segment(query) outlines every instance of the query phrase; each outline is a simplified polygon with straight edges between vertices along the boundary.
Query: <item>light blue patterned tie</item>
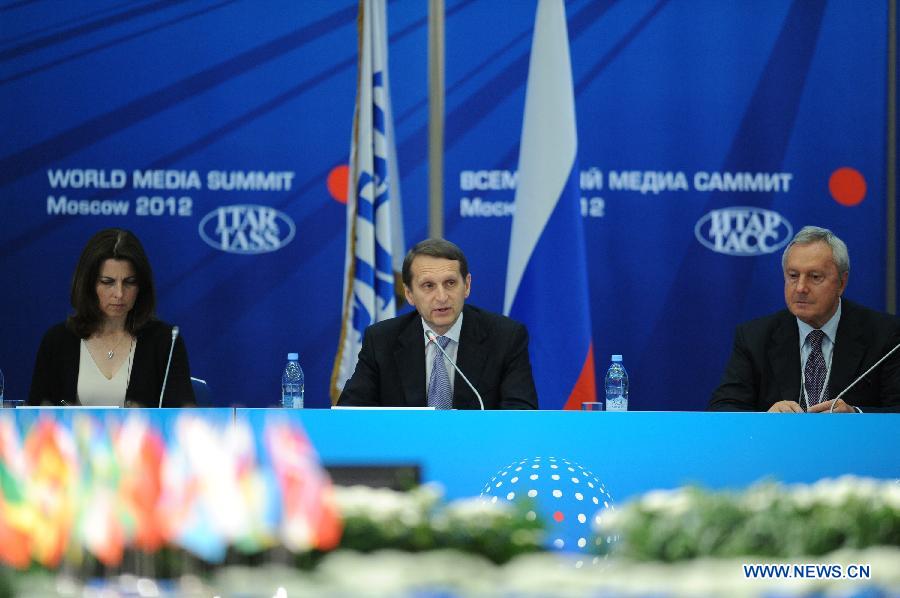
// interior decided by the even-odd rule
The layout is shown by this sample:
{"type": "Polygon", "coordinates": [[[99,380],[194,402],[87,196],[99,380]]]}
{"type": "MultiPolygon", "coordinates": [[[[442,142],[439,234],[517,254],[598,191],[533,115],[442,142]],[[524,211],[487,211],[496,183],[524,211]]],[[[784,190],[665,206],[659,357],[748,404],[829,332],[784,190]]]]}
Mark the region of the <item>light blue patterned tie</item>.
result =
{"type": "Polygon", "coordinates": [[[825,335],[823,331],[816,329],[809,333],[806,340],[809,344],[811,348],[804,371],[805,383],[808,405],[812,406],[820,402],[828,399],[828,392],[826,387],[823,393],[823,388],[827,374],[827,369],[822,350],[821,345],[825,335]]]}
{"type": "MultiPolygon", "coordinates": [[[[437,409],[452,409],[452,393],[444,356],[440,350],[435,347],[435,352],[429,384],[427,401],[428,405],[437,409]]],[[[440,347],[445,349],[451,339],[445,336],[440,336],[435,339],[436,342],[440,343],[440,347]]]]}

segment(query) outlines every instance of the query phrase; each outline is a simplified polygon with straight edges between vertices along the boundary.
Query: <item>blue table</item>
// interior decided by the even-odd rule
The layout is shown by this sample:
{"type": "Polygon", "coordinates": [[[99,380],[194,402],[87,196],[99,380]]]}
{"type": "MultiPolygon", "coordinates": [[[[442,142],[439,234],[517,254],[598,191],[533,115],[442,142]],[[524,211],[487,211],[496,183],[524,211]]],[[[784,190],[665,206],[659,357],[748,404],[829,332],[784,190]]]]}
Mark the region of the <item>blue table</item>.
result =
{"type": "MultiPolygon", "coordinates": [[[[900,414],[831,415],[658,412],[621,413],[548,411],[510,412],[367,410],[284,410],[219,408],[193,411],[222,425],[243,417],[258,431],[269,416],[299,419],[325,465],[418,464],[425,480],[442,483],[449,499],[478,495],[496,472],[517,461],[555,457],[579,464],[600,479],[617,502],[652,489],[671,488],[693,483],[713,488],[741,488],[765,478],[791,483],[808,482],[850,474],[885,479],[900,479],[900,414]]],[[[15,409],[18,425],[27,427],[37,416],[52,416],[69,423],[76,409],[15,409]]],[[[176,409],[141,410],[168,435],[175,417],[185,411],[176,409]]],[[[101,419],[125,417],[130,410],[93,410],[101,419]]],[[[10,416],[13,410],[3,410],[2,416],[10,416]]]]}
{"type": "MultiPolygon", "coordinates": [[[[741,488],[759,480],[768,478],[791,483],[806,482],[849,474],[886,479],[900,479],[900,414],[828,415],[740,413],[640,412],[622,413],[549,411],[507,412],[367,410],[299,410],[282,412],[285,416],[299,418],[322,459],[328,465],[419,463],[425,480],[443,483],[449,499],[477,495],[496,472],[513,462],[540,457],[557,457],[578,463],[598,477],[617,502],[654,488],[673,488],[694,482],[712,488],[741,488]]],[[[248,418],[254,426],[260,425],[269,410],[238,409],[235,416],[248,418]]]]}

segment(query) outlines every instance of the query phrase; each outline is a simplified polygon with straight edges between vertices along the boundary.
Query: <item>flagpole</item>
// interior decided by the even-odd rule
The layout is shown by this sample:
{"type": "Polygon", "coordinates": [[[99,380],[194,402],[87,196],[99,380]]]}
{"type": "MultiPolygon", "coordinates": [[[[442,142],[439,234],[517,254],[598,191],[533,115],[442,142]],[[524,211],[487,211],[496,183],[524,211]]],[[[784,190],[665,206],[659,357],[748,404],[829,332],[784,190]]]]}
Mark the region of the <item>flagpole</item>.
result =
{"type": "Polygon", "coordinates": [[[398,301],[396,293],[398,274],[395,269],[399,262],[394,255],[404,253],[399,177],[397,169],[390,97],[386,0],[360,0],[358,28],[359,40],[358,86],[351,143],[347,203],[347,236],[341,333],[331,380],[331,403],[336,402],[345,383],[353,373],[365,330],[371,324],[395,317],[398,301]]]}
{"type": "Polygon", "coordinates": [[[428,44],[429,70],[429,237],[436,238],[443,238],[443,179],[444,107],[444,0],[429,0],[429,40],[428,44]]]}

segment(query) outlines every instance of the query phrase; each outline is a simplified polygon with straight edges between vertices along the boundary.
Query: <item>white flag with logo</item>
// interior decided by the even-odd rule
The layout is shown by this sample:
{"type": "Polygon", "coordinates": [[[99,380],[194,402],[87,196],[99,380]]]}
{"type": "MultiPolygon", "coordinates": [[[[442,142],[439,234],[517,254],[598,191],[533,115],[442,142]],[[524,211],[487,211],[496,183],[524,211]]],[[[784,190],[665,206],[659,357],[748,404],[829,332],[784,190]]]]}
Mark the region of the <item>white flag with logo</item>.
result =
{"type": "Polygon", "coordinates": [[[341,334],[332,376],[331,391],[332,403],[336,401],[344,384],[354,371],[364,331],[369,324],[395,317],[397,306],[395,285],[404,254],[399,186],[397,171],[389,90],[386,13],[385,0],[360,0],[358,84],[350,158],[347,207],[347,236],[341,334]]]}

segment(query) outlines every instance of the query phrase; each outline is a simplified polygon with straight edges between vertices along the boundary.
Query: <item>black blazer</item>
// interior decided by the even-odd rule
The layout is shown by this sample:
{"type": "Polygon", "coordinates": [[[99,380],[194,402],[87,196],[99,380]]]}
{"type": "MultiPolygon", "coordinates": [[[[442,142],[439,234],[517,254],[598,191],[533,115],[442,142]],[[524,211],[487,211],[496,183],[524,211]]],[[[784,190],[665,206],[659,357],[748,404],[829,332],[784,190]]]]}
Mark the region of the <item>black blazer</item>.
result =
{"type": "MultiPolygon", "coordinates": [[[[714,392],[708,409],[712,411],[766,411],[777,401],[799,401],[801,386],[799,329],[795,316],[785,309],[772,315],[742,324],[736,330],[733,351],[719,386],[714,392]]],[[[827,395],[832,399],[900,342],[900,319],[866,308],[842,298],[842,313],[835,340],[827,395]]],[[[865,412],[900,412],[900,349],[844,395],[843,400],[865,412]]]]}
{"type": "MultiPolygon", "coordinates": [[[[80,356],[80,338],[61,323],[48,330],[41,343],[36,359],[28,401],[30,405],[50,404],[59,405],[61,401],[71,404],[76,404],[80,356]]],[[[144,407],[158,407],[171,341],[171,325],[154,319],[136,334],[137,341],[130,377],[125,400],[144,407]]],[[[190,379],[188,358],[183,338],[179,336],[175,344],[163,403],[164,407],[194,406],[195,400],[190,379]]]]}
{"type": "MultiPolygon", "coordinates": [[[[424,331],[420,315],[414,312],[372,325],[365,332],[355,371],[345,385],[338,402],[339,406],[383,406],[416,407],[426,406],[425,359],[424,331]]],[[[538,403],[528,352],[528,335],[525,326],[506,317],[465,305],[456,364],[479,391],[486,409],[538,409],[538,403]]],[[[477,398],[457,372],[454,379],[453,408],[458,409],[479,409],[477,398]]]]}

